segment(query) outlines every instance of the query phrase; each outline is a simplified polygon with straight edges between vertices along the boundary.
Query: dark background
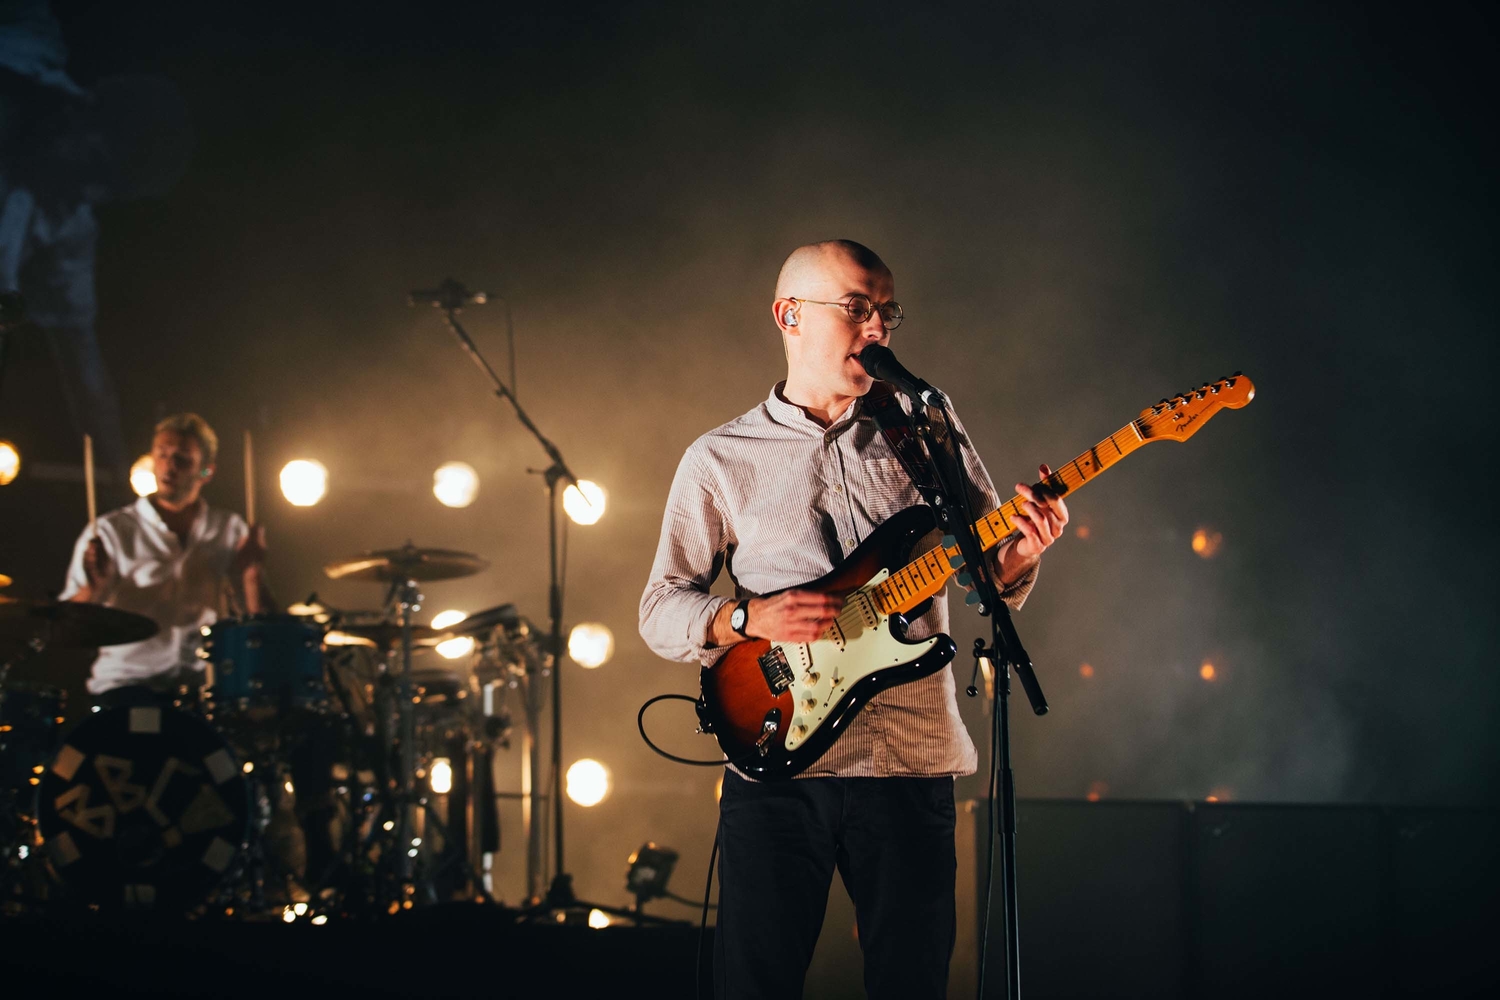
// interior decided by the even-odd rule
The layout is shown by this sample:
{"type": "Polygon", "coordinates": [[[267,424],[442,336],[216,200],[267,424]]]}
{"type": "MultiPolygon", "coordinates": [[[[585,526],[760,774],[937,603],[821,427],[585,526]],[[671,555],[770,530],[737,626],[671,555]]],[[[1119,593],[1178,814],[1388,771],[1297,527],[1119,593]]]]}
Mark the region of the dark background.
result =
{"type": "MultiPolygon", "coordinates": [[[[571,6],[564,12],[443,4],[182,4],[56,3],[80,83],[123,72],[167,76],[187,99],[195,135],[190,170],[167,195],[100,207],[99,338],[119,384],[132,445],[144,451],[157,416],[192,408],[215,424],[225,445],[210,502],[241,506],[240,433],[255,430],[274,587],[284,602],[317,592],[341,606],[377,605],[378,587],[322,580],[323,562],[404,541],[478,551],[494,564],[485,575],[427,587],[430,611],[510,602],[545,620],[545,494],[527,470],[545,459],[428,310],[407,309],[404,292],[452,275],[514,303],[521,400],[579,473],[610,491],[607,518],[570,536],[567,620],[608,623],[619,649],[603,670],[564,669],[566,758],[597,757],[614,770],[614,795],[592,811],[569,806],[569,863],[585,896],[617,899],[626,855],[648,837],[683,849],[678,892],[701,880],[714,822],[714,770],[688,770],[653,757],[634,733],[634,709],[651,693],[697,690],[692,666],[659,662],[636,636],[635,619],[671,474],[690,440],[760,401],[785,369],[768,309],[780,259],[798,243],[836,236],[867,242],[890,263],[909,319],[892,341],[906,363],[951,393],[1001,489],[1074,455],[1161,397],[1241,369],[1259,389],[1251,407],[1219,416],[1188,444],[1149,448],[1070,501],[1076,533],[1057,544],[1019,621],[1053,705],[1050,716],[1015,720],[1016,766],[1023,796],[1493,804],[1497,787],[1494,548],[1481,490],[1495,442],[1486,389],[1494,363],[1493,24],[1472,8],[1173,4],[768,4],[571,6]],[[291,457],[319,457],[332,471],[331,495],[316,508],[294,510],[276,495],[275,471],[291,457]],[[474,506],[450,511],[430,496],[431,468],[449,458],[473,463],[484,483],[474,506]],[[1223,533],[1223,549],[1206,561],[1189,546],[1196,528],[1223,533]]],[[[28,594],[56,591],[85,510],[81,486],[24,474],[0,493],[0,567],[28,594]]],[[[0,430],[33,464],[79,461],[49,354],[38,340],[15,355],[0,394],[0,430]]],[[[677,752],[711,754],[684,707],[663,707],[654,725],[677,752]]],[[[465,313],[479,346],[504,370],[503,314],[495,307],[465,313]]],[[[501,895],[519,895],[520,825],[507,815],[501,895]]],[[[965,649],[983,623],[955,610],[955,636],[965,649]]],[[[987,726],[977,702],[961,701],[979,743],[987,726]]],[[[55,676],[80,689],[80,666],[58,664],[55,676]]],[[[514,788],[517,750],[501,762],[514,788]]]]}

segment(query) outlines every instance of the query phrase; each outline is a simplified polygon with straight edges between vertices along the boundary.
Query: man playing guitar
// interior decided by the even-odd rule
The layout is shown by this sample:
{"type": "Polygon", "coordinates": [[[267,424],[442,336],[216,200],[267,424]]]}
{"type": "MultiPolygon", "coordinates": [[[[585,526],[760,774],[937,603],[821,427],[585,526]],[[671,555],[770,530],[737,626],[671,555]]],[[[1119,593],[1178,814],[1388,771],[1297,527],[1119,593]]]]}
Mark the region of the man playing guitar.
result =
{"type": "MultiPolygon", "coordinates": [[[[837,596],[796,587],[831,571],[888,517],[923,500],[862,402],[874,383],[857,358],[869,343],[885,344],[902,319],[891,272],[877,255],[860,244],[839,239],[800,247],[787,258],[778,277],[773,312],[788,362],[788,376],[753,410],[697,439],[683,456],[670,491],[658,551],[640,609],[640,633],[655,652],[670,659],[714,664],[727,647],[749,638],[808,644],[824,634],[844,606],[837,596]],[[736,599],[713,596],[708,590],[722,568],[735,583],[736,599]]],[[[759,783],[726,768],[720,807],[720,890],[714,970],[720,997],[799,997],[821,926],[833,870],[837,867],[854,902],[869,997],[944,997],[955,934],[954,775],[974,773],[978,756],[959,716],[951,667],[876,694],[823,755],[793,780],[759,783]]],[[[1024,505],[1013,532],[989,554],[1006,603],[1018,609],[1035,581],[1040,556],[1060,535],[1069,518],[1063,499],[1018,483],[1024,505]]],[[[948,430],[960,444],[977,510],[993,510],[1000,499],[957,419],[948,430]]],[[[915,640],[948,629],[946,597],[940,593],[906,633],[915,640]]]]}

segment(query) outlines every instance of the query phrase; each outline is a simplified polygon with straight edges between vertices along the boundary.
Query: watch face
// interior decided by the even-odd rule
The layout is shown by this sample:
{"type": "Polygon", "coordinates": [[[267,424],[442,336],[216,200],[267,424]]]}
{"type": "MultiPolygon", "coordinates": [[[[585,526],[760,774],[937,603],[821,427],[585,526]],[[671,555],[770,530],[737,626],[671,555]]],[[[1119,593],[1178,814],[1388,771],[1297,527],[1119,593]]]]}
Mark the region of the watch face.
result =
{"type": "Polygon", "coordinates": [[[731,626],[736,629],[743,629],[746,617],[746,609],[742,607],[738,607],[732,612],[731,619],[731,626]]]}

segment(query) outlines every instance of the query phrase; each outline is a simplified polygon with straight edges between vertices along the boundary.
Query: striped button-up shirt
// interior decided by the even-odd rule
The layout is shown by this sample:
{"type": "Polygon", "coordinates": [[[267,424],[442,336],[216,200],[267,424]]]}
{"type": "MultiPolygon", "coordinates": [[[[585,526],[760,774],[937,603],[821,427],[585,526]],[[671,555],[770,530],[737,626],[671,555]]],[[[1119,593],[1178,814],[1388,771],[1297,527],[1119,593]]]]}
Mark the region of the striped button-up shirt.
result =
{"type": "MultiPolygon", "coordinates": [[[[800,586],[827,574],[892,514],[923,501],[897,457],[860,401],[827,428],[781,397],[780,382],[764,402],[738,418],[701,436],[686,450],[670,490],[656,559],[640,605],[640,633],[654,651],[669,659],[711,664],[724,652],[709,645],[711,621],[729,599],[708,592],[719,571],[728,569],[738,599],[800,586]]],[[[967,775],[977,768],[977,753],[959,714],[952,668],[885,690],[872,698],[833,746],[801,776],[967,775]]],[[[975,514],[988,513],[1000,503],[988,473],[954,418],[971,484],[975,514]]],[[[909,636],[915,640],[948,629],[947,594],[938,594],[928,612],[911,622],[909,636]]],[[[1035,568],[1002,592],[1007,604],[1018,609],[1035,581],[1035,568]]]]}

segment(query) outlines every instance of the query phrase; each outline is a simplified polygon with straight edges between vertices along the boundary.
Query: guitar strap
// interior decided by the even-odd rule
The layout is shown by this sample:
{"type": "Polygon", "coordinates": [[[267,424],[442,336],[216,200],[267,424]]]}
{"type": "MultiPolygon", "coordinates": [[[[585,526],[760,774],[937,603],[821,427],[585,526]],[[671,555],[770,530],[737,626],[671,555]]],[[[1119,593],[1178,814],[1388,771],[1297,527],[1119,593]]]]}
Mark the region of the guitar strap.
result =
{"type": "MultiPolygon", "coordinates": [[[[886,382],[876,381],[864,398],[864,402],[890,447],[895,453],[912,482],[929,506],[939,506],[934,499],[941,495],[926,447],[913,426],[911,417],[902,406],[894,389],[886,382]]],[[[948,429],[944,421],[934,421],[934,432],[939,439],[946,436],[948,429]]]]}

